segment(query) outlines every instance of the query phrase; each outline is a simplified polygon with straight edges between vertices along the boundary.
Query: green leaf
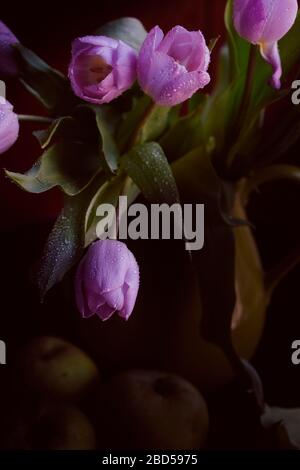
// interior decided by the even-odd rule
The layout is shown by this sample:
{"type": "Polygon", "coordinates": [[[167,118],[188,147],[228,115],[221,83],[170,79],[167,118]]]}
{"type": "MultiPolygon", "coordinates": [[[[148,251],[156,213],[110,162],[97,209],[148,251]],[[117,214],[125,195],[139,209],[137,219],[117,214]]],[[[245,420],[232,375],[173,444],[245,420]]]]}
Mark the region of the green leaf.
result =
{"type": "Polygon", "coordinates": [[[117,206],[118,198],[122,191],[125,182],[126,176],[122,175],[122,176],[119,175],[108,181],[103,181],[103,183],[95,194],[89,205],[86,216],[86,232],[88,232],[91,227],[95,227],[96,213],[97,208],[101,203],[110,204],[117,206]]]}
{"type": "Polygon", "coordinates": [[[93,148],[79,142],[69,142],[65,141],[55,144],[46,150],[42,156],[29,171],[23,174],[6,171],[7,176],[25,190],[32,193],[41,193],[46,191],[58,185],[66,194],[73,196],[81,192],[91,181],[100,170],[100,162],[98,154],[93,148]]]}
{"type": "Polygon", "coordinates": [[[233,1],[229,0],[226,7],[225,14],[225,22],[227,30],[228,40],[228,44],[223,47],[220,52],[217,76],[218,80],[212,96],[208,101],[206,109],[203,115],[203,125],[205,134],[207,139],[213,137],[216,143],[216,153],[220,159],[224,159],[224,150],[229,145],[233,137],[235,125],[237,121],[244,89],[245,87],[250,49],[250,45],[239,37],[234,28],[233,23],[233,1]]]}
{"type": "Polygon", "coordinates": [[[78,132],[78,125],[74,118],[70,116],[65,116],[54,120],[52,124],[50,125],[48,129],[35,131],[33,133],[38,140],[40,144],[42,149],[48,147],[56,139],[62,137],[66,139],[70,139],[75,137],[78,132]]]}
{"type": "Polygon", "coordinates": [[[220,36],[219,36],[215,38],[214,38],[209,41],[209,46],[208,46],[210,53],[212,53],[218,42],[220,38],[220,36]]]}
{"type": "Polygon", "coordinates": [[[122,166],[150,203],[165,203],[172,204],[180,201],[175,180],[171,169],[164,153],[159,144],[155,143],[144,143],[136,146],[122,158],[122,166]]]}
{"type": "Polygon", "coordinates": [[[207,142],[203,132],[202,117],[207,98],[208,97],[202,97],[201,99],[197,98],[198,106],[190,113],[188,115],[178,119],[175,123],[162,137],[159,142],[170,162],[172,162],[182,157],[194,148],[199,146],[207,142]]]}
{"type": "MultiPolygon", "coordinates": [[[[200,91],[198,92],[196,92],[188,101],[188,112],[191,113],[196,112],[200,107],[204,108],[209,98],[209,96],[204,94],[200,91]]],[[[176,120],[173,124],[175,125],[176,124],[176,120]]],[[[179,118],[179,111],[177,117],[179,118]]]]}
{"type": "Polygon", "coordinates": [[[86,212],[90,201],[100,182],[96,180],[88,188],[78,195],[73,197],[65,196],[63,210],[55,223],[47,241],[39,263],[35,271],[34,276],[36,282],[39,288],[41,299],[43,300],[46,293],[56,284],[62,280],[64,276],[79,259],[83,252],[85,240],[85,228],[86,212]]]}
{"type": "Polygon", "coordinates": [[[228,44],[225,43],[221,48],[219,52],[216,77],[216,84],[213,91],[214,96],[218,95],[221,93],[229,86],[231,78],[230,61],[230,50],[228,44]]]}
{"type": "Polygon", "coordinates": [[[122,151],[126,151],[126,149],[130,146],[130,142],[133,140],[133,136],[143,118],[146,114],[152,103],[151,98],[144,94],[140,99],[133,98],[133,102],[132,107],[128,112],[123,114],[123,118],[120,124],[117,134],[117,140],[122,151]]]}
{"type": "Polygon", "coordinates": [[[119,175],[108,181],[103,181],[103,184],[99,188],[90,202],[86,216],[86,228],[85,245],[87,246],[97,239],[96,227],[102,218],[96,215],[98,206],[102,204],[110,204],[117,208],[119,197],[121,194],[128,197],[127,203],[130,205],[138,195],[139,191],[131,179],[130,181],[126,175],[119,175]]]}
{"type": "Polygon", "coordinates": [[[225,11],[225,23],[227,31],[230,53],[230,67],[231,81],[239,78],[240,74],[244,72],[247,68],[249,54],[250,48],[250,44],[242,39],[235,30],[233,22],[233,0],[228,0],[225,11]]]}
{"type": "Polygon", "coordinates": [[[234,125],[239,108],[243,91],[244,79],[242,76],[240,78],[230,83],[230,84],[223,92],[211,97],[208,101],[207,106],[203,113],[202,124],[203,127],[204,141],[213,138],[216,144],[216,153],[220,159],[224,160],[224,152],[230,138],[232,136],[234,125]]]}
{"type": "Polygon", "coordinates": [[[161,136],[168,126],[170,121],[172,108],[159,106],[154,103],[149,96],[143,95],[141,98],[133,100],[133,105],[131,110],[123,115],[123,119],[119,128],[118,135],[118,141],[122,150],[126,149],[130,146],[156,140],[161,136]]]}
{"type": "MultiPolygon", "coordinates": [[[[291,71],[295,70],[295,74],[299,72],[300,48],[300,40],[298,32],[300,25],[300,16],[299,13],[296,22],[292,29],[288,33],[279,43],[283,69],[283,79],[282,77],[283,89],[279,92],[274,90],[266,84],[272,72],[270,66],[260,57],[258,58],[255,73],[251,106],[247,120],[248,129],[246,128],[239,139],[239,146],[238,151],[247,155],[247,149],[249,149],[249,144],[255,138],[257,139],[258,133],[254,126],[255,120],[259,121],[259,116],[262,110],[267,106],[278,100],[285,98],[290,94],[290,87],[283,88],[285,84],[293,80],[291,71]],[[252,133],[248,132],[250,128],[254,129],[252,133]]],[[[252,155],[255,155],[255,161],[259,165],[263,162],[267,162],[274,161],[284,155],[298,140],[300,136],[299,127],[300,120],[299,107],[295,106],[285,106],[285,119],[275,119],[273,125],[272,132],[266,133],[261,130],[257,144],[255,149],[252,149],[252,155]]]]}
{"type": "Polygon", "coordinates": [[[117,125],[119,121],[119,117],[111,107],[107,106],[103,106],[99,107],[93,107],[96,117],[96,121],[99,132],[101,136],[101,142],[102,152],[99,154],[104,156],[102,163],[104,167],[110,173],[115,173],[118,167],[120,155],[119,149],[118,148],[114,137],[117,125]]]}
{"type": "Polygon", "coordinates": [[[198,200],[205,198],[213,201],[218,204],[220,198],[221,182],[214,169],[209,155],[204,147],[197,147],[172,164],[172,170],[179,187],[185,196],[191,199],[198,200]]]}
{"type": "Polygon", "coordinates": [[[225,21],[228,39],[228,46],[223,47],[220,51],[218,69],[218,80],[212,96],[207,102],[207,106],[203,115],[203,127],[206,140],[213,137],[216,143],[216,148],[215,152],[218,157],[223,160],[225,150],[230,144],[232,139],[236,137],[234,134],[234,129],[237,122],[246,81],[250,49],[250,44],[240,38],[235,29],[233,23],[233,0],[228,0],[225,12],[225,21]]]}
{"type": "MultiPolygon", "coordinates": [[[[229,42],[229,56],[221,55],[218,75],[220,79],[212,97],[208,102],[203,121],[206,139],[214,137],[216,144],[215,154],[222,164],[224,160],[224,153],[228,154],[227,160],[234,163],[234,173],[240,175],[245,175],[260,151],[260,148],[266,144],[264,135],[261,130],[263,121],[261,119],[265,108],[277,100],[285,97],[290,92],[289,88],[279,92],[267,85],[272,73],[270,65],[263,60],[256,47],[252,88],[247,107],[241,111],[241,101],[244,95],[247,74],[250,49],[250,44],[239,36],[235,30],[233,23],[233,0],[229,0],[226,7],[225,20],[229,42]],[[226,77],[224,81],[220,78],[226,77]],[[239,135],[237,140],[237,131],[239,135]],[[242,112],[243,116],[238,113],[242,112]]],[[[300,15],[294,26],[280,42],[280,47],[283,69],[283,84],[300,59],[300,38],[298,33],[300,22],[300,15]]],[[[279,135],[282,123],[274,123],[278,131],[273,134],[279,135]]],[[[294,140],[296,129],[292,136],[288,140],[294,140]]],[[[269,153],[268,147],[264,153],[269,153]]],[[[284,131],[281,135],[287,135],[284,131]]]]}
{"type": "Polygon", "coordinates": [[[61,114],[66,114],[73,106],[76,101],[76,99],[71,90],[68,80],[58,71],[52,68],[41,59],[33,52],[20,44],[14,46],[16,50],[16,59],[17,59],[22,81],[25,86],[49,111],[52,115],[61,114]]]}
{"type": "Polygon", "coordinates": [[[139,50],[142,44],[146,37],[147,33],[142,23],[138,19],[130,17],[125,17],[110,22],[102,26],[95,31],[95,34],[102,35],[110,37],[114,39],[121,40],[137,50],[139,50]]]}
{"type": "Polygon", "coordinates": [[[160,137],[167,127],[168,125],[171,108],[167,107],[162,107],[157,105],[153,105],[150,109],[149,113],[145,117],[145,118],[136,137],[136,143],[143,143],[156,140],[160,137]]]}
{"type": "Polygon", "coordinates": [[[179,191],[182,203],[205,204],[205,242],[203,250],[191,252],[200,291],[202,307],[202,313],[201,326],[204,337],[208,340],[222,347],[229,358],[236,358],[232,347],[231,338],[231,320],[235,302],[235,266],[234,237],[232,227],[225,221],[221,212],[220,199],[222,184],[212,165],[210,157],[203,146],[190,152],[185,156],[173,163],[172,167],[179,191]]]}

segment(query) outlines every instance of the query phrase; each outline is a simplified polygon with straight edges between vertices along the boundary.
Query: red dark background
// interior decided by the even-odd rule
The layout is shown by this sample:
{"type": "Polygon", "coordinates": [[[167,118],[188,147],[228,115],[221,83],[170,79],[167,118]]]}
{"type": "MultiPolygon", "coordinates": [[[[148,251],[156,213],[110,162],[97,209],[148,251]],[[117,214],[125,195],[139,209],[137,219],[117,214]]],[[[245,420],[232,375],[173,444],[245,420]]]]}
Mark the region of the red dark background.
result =
{"type": "MultiPolygon", "coordinates": [[[[31,48],[52,65],[65,72],[69,63],[71,41],[77,36],[88,34],[105,22],[123,16],[134,16],[140,19],[148,29],[157,24],[166,30],[178,23],[190,29],[201,29],[208,39],[221,35],[221,43],[224,38],[223,14],[226,0],[154,0],[147,2],[133,0],[121,1],[88,0],[75,2],[53,0],[37,3],[29,0],[25,2],[1,2],[1,18],[27,47],[31,48]]],[[[6,179],[2,170],[0,180],[0,217],[2,264],[2,300],[3,316],[12,315],[19,332],[26,323],[26,310],[37,308],[37,299],[27,280],[28,267],[39,250],[53,219],[60,209],[60,194],[56,190],[37,196],[24,193],[6,179]],[[46,222],[45,228],[41,231],[39,222],[46,222]]],[[[280,405],[299,406],[300,383],[299,378],[300,369],[291,365],[291,342],[300,337],[300,303],[298,292],[300,269],[295,269],[280,287],[270,307],[264,340],[254,361],[264,380],[268,402],[280,405]]],[[[253,222],[257,226],[256,235],[267,266],[276,263],[288,246],[298,242],[300,234],[299,224],[295,222],[295,201],[300,200],[300,192],[296,185],[278,184],[275,189],[268,187],[253,199],[250,210],[253,222]]],[[[19,142],[2,159],[2,166],[14,171],[23,171],[29,168],[40,154],[40,148],[31,133],[33,129],[30,124],[23,124],[19,142]]],[[[43,113],[39,105],[23,91],[19,84],[7,82],[8,96],[18,113],[43,113]]],[[[0,334],[8,342],[15,341],[15,335],[8,331],[0,334]]],[[[37,325],[30,325],[33,335],[37,325]]]]}

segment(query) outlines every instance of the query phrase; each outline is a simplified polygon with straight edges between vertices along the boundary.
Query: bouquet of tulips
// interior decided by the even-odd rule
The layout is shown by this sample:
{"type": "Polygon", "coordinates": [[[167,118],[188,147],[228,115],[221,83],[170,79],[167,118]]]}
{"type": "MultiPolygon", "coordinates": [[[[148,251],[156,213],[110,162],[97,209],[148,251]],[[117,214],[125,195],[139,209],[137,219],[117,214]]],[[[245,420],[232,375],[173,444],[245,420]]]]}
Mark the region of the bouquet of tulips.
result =
{"type": "MultiPolygon", "coordinates": [[[[289,98],[292,84],[299,77],[300,55],[300,22],[297,0],[228,0],[225,13],[227,38],[206,39],[200,31],[190,31],[179,25],[165,34],[158,25],[148,33],[138,19],[122,18],[104,25],[91,35],[75,39],[72,45],[68,77],[48,65],[33,52],[25,47],[4,24],[0,22],[0,78],[15,77],[45,107],[45,116],[19,115],[3,96],[0,102],[0,153],[4,152],[16,142],[22,121],[36,122],[35,135],[43,152],[33,167],[23,174],[6,170],[7,176],[23,190],[38,194],[59,186],[63,194],[64,205],[47,241],[35,274],[41,298],[60,281],[72,278],[71,292],[82,318],[77,319],[88,343],[107,370],[138,367],[142,364],[180,375],[195,385],[206,396],[236,380],[246,389],[254,390],[260,414],[264,407],[259,379],[249,365],[239,358],[251,359],[261,338],[267,307],[277,284],[295,263],[283,264],[281,270],[264,271],[247,212],[247,205],[252,192],[264,183],[282,178],[299,179],[299,168],[289,163],[287,159],[299,141],[300,107],[294,106],[289,98]],[[205,232],[203,249],[186,252],[183,242],[158,244],[147,253],[147,240],[141,244],[121,241],[118,224],[110,238],[97,207],[107,204],[114,206],[118,214],[121,196],[127,196],[130,206],[136,200],[150,204],[205,204],[205,232]],[[284,112],[285,119],[272,120],[273,110],[284,112]]],[[[277,416],[265,420],[273,424],[283,419],[277,409],[277,416]]]]}

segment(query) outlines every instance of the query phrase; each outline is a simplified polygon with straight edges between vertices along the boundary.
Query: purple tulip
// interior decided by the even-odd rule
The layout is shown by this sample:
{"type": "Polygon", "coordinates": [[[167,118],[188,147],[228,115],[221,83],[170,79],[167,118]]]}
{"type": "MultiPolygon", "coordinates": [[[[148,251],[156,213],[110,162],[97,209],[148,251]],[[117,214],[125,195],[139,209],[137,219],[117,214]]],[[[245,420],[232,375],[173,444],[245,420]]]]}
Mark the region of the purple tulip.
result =
{"type": "Polygon", "coordinates": [[[180,26],[177,26],[170,30],[165,36],[160,28],[156,25],[148,34],[141,48],[138,59],[138,79],[141,86],[145,93],[151,96],[156,103],[162,106],[173,106],[186,100],[192,96],[195,92],[204,87],[209,83],[210,77],[207,71],[210,60],[210,53],[205,41],[204,37],[200,31],[193,31],[191,32],[180,26]]]}
{"type": "Polygon", "coordinates": [[[15,61],[14,54],[13,45],[19,43],[18,39],[15,36],[10,30],[4,23],[0,21],[0,77],[16,76],[18,73],[18,69],[17,65],[15,61]]]}
{"type": "Polygon", "coordinates": [[[19,124],[18,117],[13,111],[13,106],[7,101],[4,98],[0,98],[0,154],[1,154],[8,150],[16,141],[18,137],[19,133],[19,124]]]}
{"type": "Polygon", "coordinates": [[[281,85],[282,68],[280,55],[278,45],[278,41],[290,30],[294,23],[297,16],[298,8],[297,0],[234,0],[234,24],[237,31],[241,37],[254,44],[258,44],[263,58],[273,67],[273,75],[270,83],[275,89],[279,89],[281,85]]]}
{"type": "Polygon", "coordinates": [[[76,300],[78,308],[84,318],[88,318],[95,314],[103,321],[107,320],[116,312],[127,321],[133,310],[135,304],[139,286],[139,267],[133,255],[124,243],[114,240],[99,240],[90,246],[87,253],[80,262],[76,275],[75,283],[76,295],[76,300]]]}
{"type": "Polygon", "coordinates": [[[122,41],[103,36],[88,36],[75,39],[72,46],[72,59],[69,68],[69,76],[74,93],[79,97],[89,102],[97,104],[109,103],[120,95],[132,86],[136,78],[136,70],[137,54],[135,50],[122,41]]]}

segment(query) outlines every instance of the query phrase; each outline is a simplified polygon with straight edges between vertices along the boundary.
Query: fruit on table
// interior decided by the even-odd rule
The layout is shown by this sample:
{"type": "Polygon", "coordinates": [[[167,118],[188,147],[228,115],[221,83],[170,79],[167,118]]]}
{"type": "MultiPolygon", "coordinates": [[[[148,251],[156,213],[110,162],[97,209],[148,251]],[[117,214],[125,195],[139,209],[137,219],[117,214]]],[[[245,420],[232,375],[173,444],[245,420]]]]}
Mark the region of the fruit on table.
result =
{"type": "Polygon", "coordinates": [[[90,357],[84,352],[72,344],[59,338],[43,336],[31,340],[22,352],[20,361],[21,373],[25,379],[26,384],[33,390],[44,395],[60,399],[73,400],[77,400],[84,396],[97,381],[99,375],[97,367],[90,357]]]}
{"type": "Polygon", "coordinates": [[[204,447],[208,435],[209,419],[207,406],[202,396],[194,386],[182,378],[168,373],[143,370],[134,370],[120,373],[114,376],[101,386],[97,400],[97,429],[99,436],[99,444],[101,448],[113,448],[128,449],[132,448],[145,449],[178,450],[190,450],[204,447]]]}
{"type": "Polygon", "coordinates": [[[65,450],[92,450],[96,448],[96,439],[94,430],[88,418],[76,407],[72,405],[60,404],[50,404],[43,407],[40,411],[35,422],[32,427],[31,432],[32,449],[65,450]]]}

